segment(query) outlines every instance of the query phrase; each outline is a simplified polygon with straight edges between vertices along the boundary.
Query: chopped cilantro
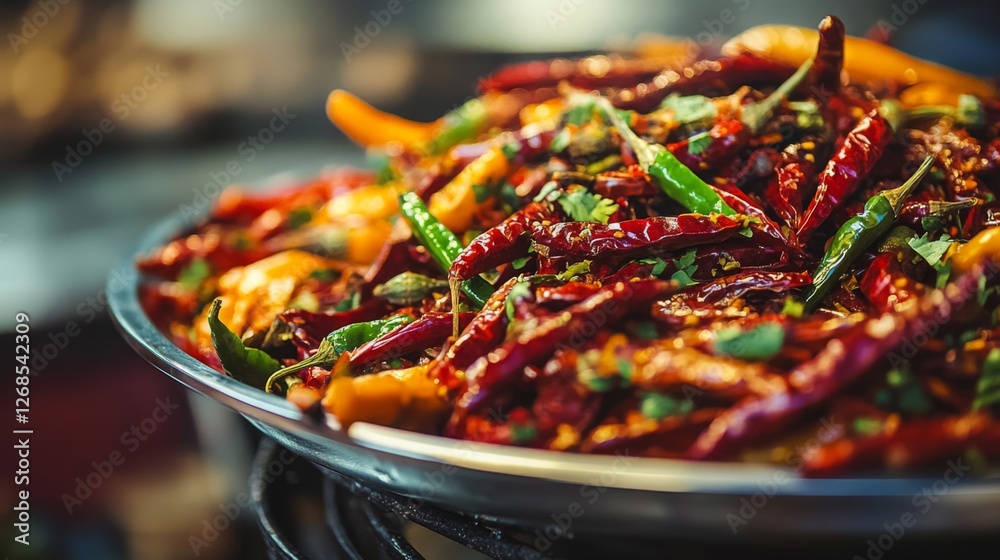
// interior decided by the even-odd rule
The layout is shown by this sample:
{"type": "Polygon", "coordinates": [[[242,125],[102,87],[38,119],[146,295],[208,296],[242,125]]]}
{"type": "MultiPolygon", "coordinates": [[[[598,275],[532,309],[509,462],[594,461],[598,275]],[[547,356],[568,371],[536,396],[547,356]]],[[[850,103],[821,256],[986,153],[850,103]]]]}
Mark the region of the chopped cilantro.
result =
{"type": "Polygon", "coordinates": [[[538,432],[534,424],[530,423],[521,424],[517,423],[512,423],[509,425],[511,442],[515,444],[519,444],[528,443],[534,440],[537,436],[538,432]]]}
{"type": "Polygon", "coordinates": [[[682,288],[690,286],[697,283],[691,276],[696,272],[697,268],[695,264],[696,256],[696,251],[692,248],[679,258],[673,261],[677,270],[671,276],[671,280],[677,281],[682,288]]]}
{"type": "Polygon", "coordinates": [[[640,264],[653,265],[651,272],[652,276],[658,276],[665,271],[669,263],[665,260],[659,257],[651,257],[636,261],[640,264]]]}
{"type": "Polygon", "coordinates": [[[688,140],[688,152],[693,155],[697,155],[703,153],[708,148],[711,143],[712,139],[707,130],[689,137],[688,140]]]}
{"type": "Polygon", "coordinates": [[[952,267],[950,262],[945,262],[934,267],[938,274],[935,284],[935,287],[939,289],[944,288],[950,278],[952,267]]]}
{"type": "Polygon", "coordinates": [[[853,421],[852,426],[854,432],[864,436],[869,436],[876,435],[882,431],[884,425],[882,421],[875,418],[859,417],[853,421]]]}
{"type": "Polygon", "coordinates": [[[673,94],[665,98],[661,103],[661,108],[666,109],[670,109],[674,111],[674,120],[682,124],[688,124],[704,122],[710,122],[717,116],[717,110],[714,104],[710,98],[700,95],[682,96],[678,94],[673,94]]]}
{"type": "Polygon", "coordinates": [[[515,270],[520,270],[525,267],[531,258],[530,254],[516,259],[511,263],[515,270]]]}
{"type": "Polygon", "coordinates": [[[591,260],[582,260],[582,261],[568,265],[565,272],[557,275],[560,280],[568,281],[575,277],[588,273],[592,262],[591,260]]]}
{"type": "Polygon", "coordinates": [[[773,323],[763,323],[749,330],[744,331],[737,328],[730,328],[719,331],[714,346],[714,351],[717,355],[726,356],[749,361],[765,361],[775,356],[783,347],[785,332],[783,326],[773,323]]]}
{"type": "Polygon", "coordinates": [[[972,406],[973,410],[980,410],[990,408],[996,411],[1000,410],[1000,348],[994,348],[988,355],[983,364],[981,376],[978,383],[976,396],[972,406]]]}
{"type": "Polygon", "coordinates": [[[573,106],[567,111],[564,114],[566,124],[570,124],[580,126],[590,121],[593,117],[595,109],[595,104],[591,101],[586,101],[573,106]]]}
{"type": "Polygon", "coordinates": [[[472,187],[475,197],[476,203],[482,203],[484,202],[493,196],[493,185],[489,185],[480,183],[474,183],[472,187]]]}
{"type": "Polygon", "coordinates": [[[910,239],[908,243],[926,262],[932,266],[938,265],[952,243],[948,235],[943,235],[938,241],[929,241],[929,234],[926,233],[918,238],[910,239]]]}
{"type": "Polygon", "coordinates": [[[198,258],[191,261],[178,275],[177,282],[182,285],[185,289],[193,291],[198,289],[203,281],[210,277],[211,273],[211,268],[206,260],[198,258]]]}
{"type": "Polygon", "coordinates": [[[685,414],[689,413],[693,408],[693,403],[689,400],[679,400],[670,396],[657,393],[651,392],[645,394],[642,398],[640,406],[640,411],[644,416],[653,420],[661,420],[668,417],[685,414]]]}
{"type": "Polygon", "coordinates": [[[538,194],[533,200],[535,202],[550,201],[550,202],[558,198],[561,194],[559,191],[559,184],[555,181],[549,181],[543,185],[538,194]]]}
{"type": "Polygon", "coordinates": [[[781,313],[794,318],[801,318],[804,312],[804,305],[800,302],[796,301],[790,297],[785,299],[785,301],[781,313]]]}
{"type": "Polygon", "coordinates": [[[619,206],[611,200],[585,190],[581,188],[576,188],[557,197],[556,200],[573,221],[589,221],[607,223],[612,215],[618,210],[619,206]]]}
{"type": "Polygon", "coordinates": [[[909,415],[923,415],[933,410],[933,404],[920,381],[913,376],[908,370],[896,368],[886,373],[886,381],[887,389],[879,392],[875,399],[876,404],[884,409],[909,415]]]}
{"type": "Polygon", "coordinates": [[[318,269],[309,274],[309,278],[317,280],[323,282],[327,282],[335,280],[339,277],[339,273],[335,270],[331,269],[318,269]]]}
{"type": "Polygon", "coordinates": [[[351,295],[351,297],[345,298],[338,302],[334,308],[334,312],[341,312],[353,310],[360,305],[360,292],[356,292],[351,295]]]}

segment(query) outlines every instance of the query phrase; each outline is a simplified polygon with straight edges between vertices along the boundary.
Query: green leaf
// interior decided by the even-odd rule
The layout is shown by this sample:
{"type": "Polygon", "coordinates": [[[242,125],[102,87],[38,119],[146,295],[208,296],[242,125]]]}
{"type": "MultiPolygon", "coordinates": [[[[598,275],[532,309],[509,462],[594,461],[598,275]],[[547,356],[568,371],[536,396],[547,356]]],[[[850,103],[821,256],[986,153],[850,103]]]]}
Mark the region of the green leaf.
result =
{"type": "Polygon", "coordinates": [[[530,260],[532,255],[526,255],[526,256],[518,258],[512,261],[512,265],[515,270],[519,270],[523,269],[530,260]]]}
{"type": "Polygon", "coordinates": [[[508,161],[513,161],[517,156],[520,152],[520,143],[513,141],[505,143],[501,146],[501,150],[504,155],[508,161]]]}
{"type": "Polygon", "coordinates": [[[952,270],[951,262],[946,262],[944,263],[940,263],[934,267],[938,274],[936,279],[935,286],[937,289],[941,289],[945,287],[949,281],[952,270]]]}
{"type": "Polygon", "coordinates": [[[936,266],[940,263],[943,256],[951,246],[952,242],[948,235],[943,235],[938,241],[929,241],[929,234],[925,233],[921,237],[912,239],[908,243],[926,262],[932,266],[936,266]]]}
{"type": "Polygon", "coordinates": [[[670,396],[653,392],[643,395],[640,405],[640,412],[646,417],[658,421],[671,416],[686,414],[690,412],[693,408],[693,403],[689,400],[680,400],[670,396]]]}
{"type": "Polygon", "coordinates": [[[571,140],[571,131],[567,128],[563,128],[553,139],[549,146],[549,151],[554,154],[560,153],[567,149],[571,140]]]}
{"type": "Polygon", "coordinates": [[[717,116],[717,110],[714,104],[710,98],[700,95],[682,96],[678,94],[672,94],[661,102],[661,108],[666,109],[674,110],[674,119],[681,124],[688,124],[704,122],[711,122],[717,116]]]}
{"type": "Polygon", "coordinates": [[[775,356],[783,347],[785,332],[781,325],[773,323],[764,323],[746,331],[735,328],[726,329],[719,331],[714,346],[714,351],[717,355],[726,356],[748,361],[765,361],[775,356]]]}
{"type": "Polygon", "coordinates": [[[515,315],[515,303],[518,298],[532,298],[533,294],[530,283],[526,281],[521,281],[514,284],[509,292],[505,301],[506,314],[509,321],[514,321],[515,315]]]}
{"type": "Polygon", "coordinates": [[[559,195],[555,200],[569,216],[573,221],[589,221],[607,223],[612,215],[618,210],[619,206],[611,200],[594,193],[590,193],[583,188],[575,188],[570,191],[559,195]]]}
{"type": "Polygon", "coordinates": [[[983,364],[981,376],[977,386],[977,394],[972,406],[973,410],[980,410],[990,408],[996,410],[1000,410],[1000,367],[1000,348],[994,348],[988,355],[983,364]]]}
{"type": "Polygon", "coordinates": [[[708,132],[705,131],[692,136],[688,140],[688,152],[693,155],[697,155],[702,153],[710,146],[712,139],[708,132]]]}
{"type": "Polygon", "coordinates": [[[238,336],[230,330],[218,317],[221,306],[221,299],[215,299],[211,305],[208,321],[215,350],[224,369],[231,377],[252,386],[263,389],[270,375],[282,368],[281,364],[271,356],[259,349],[246,347],[238,336]]]}
{"type": "Polygon", "coordinates": [[[693,273],[693,270],[687,270],[691,267],[694,266],[697,257],[697,253],[695,249],[691,248],[682,255],[677,261],[677,265],[679,269],[683,269],[693,273]]]}
{"type": "Polygon", "coordinates": [[[198,257],[190,263],[178,274],[177,281],[180,284],[187,290],[194,291],[199,288],[202,282],[211,276],[211,268],[207,261],[198,257]]]}
{"type": "Polygon", "coordinates": [[[575,105],[565,112],[564,116],[566,124],[581,126],[593,119],[595,108],[595,104],[591,101],[586,101],[575,105]]]}
{"type": "Polygon", "coordinates": [[[590,269],[592,262],[591,260],[583,260],[576,263],[570,264],[564,272],[556,276],[561,280],[568,281],[575,277],[588,273],[590,269]]]}
{"type": "Polygon", "coordinates": [[[689,275],[689,273],[683,270],[676,270],[671,276],[671,280],[678,282],[679,287],[683,288],[691,286],[698,283],[689,275]]]}

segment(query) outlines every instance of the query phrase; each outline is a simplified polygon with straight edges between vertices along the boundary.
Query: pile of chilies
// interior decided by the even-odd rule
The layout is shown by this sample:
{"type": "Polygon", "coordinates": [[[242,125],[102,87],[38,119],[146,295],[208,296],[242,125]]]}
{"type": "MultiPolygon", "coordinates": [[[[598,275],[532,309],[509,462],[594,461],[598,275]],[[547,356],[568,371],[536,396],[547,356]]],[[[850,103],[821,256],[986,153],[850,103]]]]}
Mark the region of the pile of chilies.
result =
{"type": "Polygon", "coordinates": [[[222,194],[204,224],[140,261],[141,270],[158,278],[143,287],[144,306],[185,350],[238,379],[287,398],[305,410],[328,411],[343,427],[359,420],[471,440],[557,450],[710,460],[739,459],[793,465],[811,477],[862,471],[930,469],[958,456],[985,467],[1000,460],[1000,298],[995,261],[1000,255],[1000,110],[992,84],[904,55],[883,44],[847,37],[839,20],[828,16],[816,31],[795,30],[805,45],[785,44],[787,27],[759,27],[729,42],[716,60],[598,57],[528,63],[502,69],[481,83],[481,94],[433,123],[417,123],[380,112],[343,91],[330,94],[328,115],[349,137],[384,156],[378,172],[339,169],[308,183],[261,195],[231,188],[222,194]]]}

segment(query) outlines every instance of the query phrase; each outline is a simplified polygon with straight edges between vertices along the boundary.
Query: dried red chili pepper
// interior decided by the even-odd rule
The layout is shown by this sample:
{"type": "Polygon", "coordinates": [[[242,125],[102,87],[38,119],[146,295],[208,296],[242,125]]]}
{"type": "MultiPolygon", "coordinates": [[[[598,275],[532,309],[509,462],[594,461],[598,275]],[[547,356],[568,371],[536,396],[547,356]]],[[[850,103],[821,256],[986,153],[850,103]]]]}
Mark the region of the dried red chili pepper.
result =
{"type": "Polygon", "coordinates": [[[455,426],[461,423],[464,416],[482,407],[485,403],[514,382],[525,367],[544,359],[574,336],[582,337],[582,341],[597,333],[602,326],[616,322],[635,310],[643,308],[656,299],[668,295],[676,289],[675,284],[654,280],[646,280],[632,283],[618,283],[603,287],[594,295],[556,315],[541,319],[537,326],[478,359],[466,372],[468,383],[467,389],[457,400],[455,410],[449,425],[455,426]]]}
{"type": "Polygon", "coordinates": [[[900,345],[925,329],[930,322],[943,323],[976,292],[979,279],[983,275],[982,267],[959,278],[942,290],[935,290],[921,300],[898,311],[884,314],[851,327],[838,337],[833,339],[811,360],[801,363],[788,374],[791,390],[763,397],[750,397],[739,402],[716,419],[687,452],[687,457],[694,459],[720,458],[729,455],[748,442],[775,432],[786,426],[805,410],[824,401],[858,378],[900,345]]]}
{"type": "Polygon", "coordinates": [[[564,255],[602,259],[630,257],[669,252],[699,244],[720,242],[738,234],[745,221],[718,214],[707,216],[695,214],[683,214],[675,217],[655,217],[604,224],[596,222],[571,222],[548,225],[538,225],[532,228],[531,236],[538,253],[548,255],[564,255]]]}
{"type": "Polygon", "coordinates": [[[669,144],[665,147],[682,163],[696,173],[704,176],[711,175],[714,170],[730,161],[745,148],[750,138],[749,132],[740,120],[732,118],[723,118],[717,120],[709,131],[705,132],[710,139],[708,146],[697,153],[691,153],[690,148],[691,138],[687,138],[679,142],[669,144]]]}
{"type": "Polygon", "coordinates": [[[779,83],[785,80],[795,72],[796,68],[785,64],[748,55],[741,55],[737,57],[699,61],[682,70],[677,71],[670,69],[659,73],[649,81],[614,93],[611,97],[613,104],[618,108],[647,113],[656,108],[667,95],[675,92],[683,94],[713,90],[731,91],[743,85],[768,84],[779,83]]]}
{"type": "Polygon", "coordinates": [[[558,59],[520,63],[505,66],[480,81],[479,92],[509,91],[517,89],[534,89],[554,86],[565,81],[582,88],[625,87],[651,78],[663,69],[662,62],[642,59],[624,59],[618,56],[597,55],[576,60],[558,59]]]}
{"type": "Polygon", "coordinates": [[[714,303],[731,300],[755,291],[768,291],[781,293],[810,284],[812,280],[809,272],[774,272],[755,270],[741,272],[688,288],[678,293],[676,297],[681,297],[701,303],[714,303]]]}
{"type": "Polygon", "coordinates": [[[845,27],[842,21],[835,16],[825,16],[818,27],[819,35],[819,43],[814,65],[811,72],[811,81],[818,90],[817,97],[824,98],[838,93],[840,89],[843,64],[845,34],[845,27]]]}
{"type": "Polygon", "coordinates": [[[803,243],[845,199],[856,191],[862,180],[871,170],[882,154],[892,135],[891,127],[875,110],[862,119],[854,129],[846,136],[820,176],[816,193],[807,209],[797,232],[798,239],[803,243]]]}
{"type": "MultiPolygon", "coordinates": [[[[438,346],[444,343],[452,333],[453,325],[453,315],[449,312],[431,312],[422,316],[415,321],[396,329],[382,337],[366,343],[350,353],[350,364],[352,369],[359,371],[371,366],[418,351],[438,346]]],[[[464,312],[459,314],[459,321],[462,329],[469,325],[475,314],[464,312]]]]}
{"type": "Polygon", "coordinates": [[[860,290],[874,309],[880,312],[894,310],[899,305],[921,295],[924,290],[921,285],[907,276],[900,266],[895,253],[884,252],[878,254],[868,267],[860,281],[860,290]]]}
{"type": "Polygon", "coordinates": [[[662,194],[662,189],[654,183],[649,178],[639,165],[632,165],[621,171],[604,172],[595,177],[591,188],[595,193],[607,198],[636,197],[654,197],[662,194]]]}
{"type": "Polygon", "coordinates": [[[748,224],[752,232],[759,232],[762,236],[754,235],[754,239],[764,243],[775,244],[780,247],[792,247],[792,243],[782,230],[770,217],[758,203],[733,184],[727,182],[712,187],[723,201],[738,213],[757,219],[748,224]]]}
{"type": "Polygon", "coordinates": [[[467,368],[482,355],[495,347],[504,338],[507,324],[506,299],[514,285],[519,281],[513,277],[500,287],[488,300],[482,309],[462,332],[458,338],[444,351],[430,371],[428,375],[450,390],[454,390],[461,386],[464,381],[457,373],[467,368]]]}
{"type": "Polygon", "coordinates": [[[369,300],[352,310],[333,313],[316,313],[300,309],[291,309],[279,314],[279,319],[295,327],[295,331],[293,339],[300,352],[306,355],[318,348],[320,341],[332,332],[342,327],[356,323],[376,320],[382,318],[392,309],[386,300],[376,298],[369,300]]]}
{"type": "Polygon", "coordinates": [[[537,223],[555,220],[555,215],[545,203],[532,202],[509,217],[501,223],[475,238],[459,255],[454,261],[449,271],[449,278],[465,280],[520,257],[527,255],[531,240],[530,235],[531,228],[537,223]]]}

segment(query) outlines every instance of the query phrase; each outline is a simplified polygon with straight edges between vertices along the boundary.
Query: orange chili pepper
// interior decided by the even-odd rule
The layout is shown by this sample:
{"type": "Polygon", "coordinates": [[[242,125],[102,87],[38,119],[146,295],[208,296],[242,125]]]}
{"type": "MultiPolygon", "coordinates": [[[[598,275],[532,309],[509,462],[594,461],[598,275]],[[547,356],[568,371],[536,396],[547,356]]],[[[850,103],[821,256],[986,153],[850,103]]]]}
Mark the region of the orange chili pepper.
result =
{"type": "Polygon", "coordinates": [[[412,121],[378,110],[350,93],[339,89],[331,92],[327,100],[326,109],[328,118],[350,138],[355,142],[365,147],[380,146],[395,142],[410,146],[418,145],[430,140],[439,128],[439,122],[424,123],[412,121]]]}

